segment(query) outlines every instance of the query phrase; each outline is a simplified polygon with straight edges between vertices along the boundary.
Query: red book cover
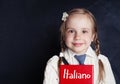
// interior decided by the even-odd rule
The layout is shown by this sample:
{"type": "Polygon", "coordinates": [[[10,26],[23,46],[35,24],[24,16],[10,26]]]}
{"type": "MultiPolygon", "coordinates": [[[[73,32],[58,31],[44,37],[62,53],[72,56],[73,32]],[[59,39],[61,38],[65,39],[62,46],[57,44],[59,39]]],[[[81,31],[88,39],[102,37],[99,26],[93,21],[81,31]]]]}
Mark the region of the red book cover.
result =
{"type": "Polygon", "coordinates": [[[93,84],[94,80],[94,72],[93,65],[60,65],[60,84],[93,84]]]}

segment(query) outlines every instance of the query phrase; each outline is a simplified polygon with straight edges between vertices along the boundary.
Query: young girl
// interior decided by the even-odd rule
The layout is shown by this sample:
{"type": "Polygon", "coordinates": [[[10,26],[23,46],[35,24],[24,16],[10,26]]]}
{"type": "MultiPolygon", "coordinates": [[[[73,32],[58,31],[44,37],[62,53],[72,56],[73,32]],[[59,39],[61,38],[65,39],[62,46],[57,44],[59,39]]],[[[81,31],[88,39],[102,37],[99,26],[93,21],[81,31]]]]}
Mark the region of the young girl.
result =
{"type": "Polygon", "coordinates": [[[59,84],[59,66],[62,62],[62,64],[68,63],[71,65],[75,65],[79,64],[79,63],[75,57],[75,55],[85,55],[83,60],[81,61],[86,65],[94,65],[94,84],[116,84],[115,81],[115,80],[110,64],[107,57],[101,54],[100,53],[98,37],[97,32],[97,28],[96,21],[92,13],[87,10],[83,8],[75,8],[77,9],[73,9],[67,13],[65,11],[63,14],[62,20],[63,22],[61,26],[61,46],[62,54],[65,59],[63,60],[61,59],[61,55],[60,57],[56,56],[53,56],[48,62],[45,71],[44,79],[43,84],[59,84]],[[91,46],[92,44],[92,48],[91,46]]]}

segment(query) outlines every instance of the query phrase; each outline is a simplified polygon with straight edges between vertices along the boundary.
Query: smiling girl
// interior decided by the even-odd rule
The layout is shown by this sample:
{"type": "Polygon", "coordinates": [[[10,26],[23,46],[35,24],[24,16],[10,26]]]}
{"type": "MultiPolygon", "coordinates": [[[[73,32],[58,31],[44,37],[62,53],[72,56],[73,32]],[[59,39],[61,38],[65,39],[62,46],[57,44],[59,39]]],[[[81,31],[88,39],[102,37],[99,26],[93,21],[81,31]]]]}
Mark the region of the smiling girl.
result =
{"type": "Polygon", "coordinates": [[[111,66],[107,57],[101,54],[100,53],[98,37],[97,33],[97,28],[96,21],[92,13],[86,9],[82,8],[75,8],[77,9],[72,9],[72,10],[66,13],[66,12],[63,13],[63,17],[62,18],[63,22],[60,29],[61,31],[61,51],[64,58],[64,60],[60,59],[62,58],[57,56],[56,55],[51,58],[50,59],[47,63],[47,65],[45,71],[44,80],[43,84],[59,84],[59,66],[57,65],[68,63],[71,65],[78,65],[79,63],[77,59],[76,60],[75,55],[84,55],[84,59],[82,59],[82,63],[85,65],[94,65],[94,84],[116,84],[115,81],[115,79],[112,71],[111,66]],[[93,45],[94,49],[90,46],[93,45]],[[64,61],[65,59],[65,63],[64,61]]]}

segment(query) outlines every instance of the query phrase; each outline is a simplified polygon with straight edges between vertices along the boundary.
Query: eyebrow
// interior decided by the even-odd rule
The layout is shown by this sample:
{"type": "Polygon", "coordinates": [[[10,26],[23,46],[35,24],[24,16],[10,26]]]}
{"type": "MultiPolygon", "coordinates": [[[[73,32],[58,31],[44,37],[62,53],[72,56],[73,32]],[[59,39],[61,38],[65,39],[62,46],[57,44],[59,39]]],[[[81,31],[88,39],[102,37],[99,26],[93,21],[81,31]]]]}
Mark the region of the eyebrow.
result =
{"type": "Polygon", "coordinates": [[[65,28],[68,29],[75,29],[73,28],[65,28]]]}
{"type": "MultiPolygon", "coordinates": [[[[90,30],[90,28],[80,28],[83,29],[90,30]]],[[[68,29],[76,29],[74,28],[65,28],[68,29]]]]}
{"type": "Polygon", "coordinates": [[[75,29],[73,28],[66,28],[66,30],[71,29],[75,29]]]}
{"type": "Polygon", "coordinates": [[[90,30],[90,28],[82,28],[80,29],[85,29],[90,30]]]}

